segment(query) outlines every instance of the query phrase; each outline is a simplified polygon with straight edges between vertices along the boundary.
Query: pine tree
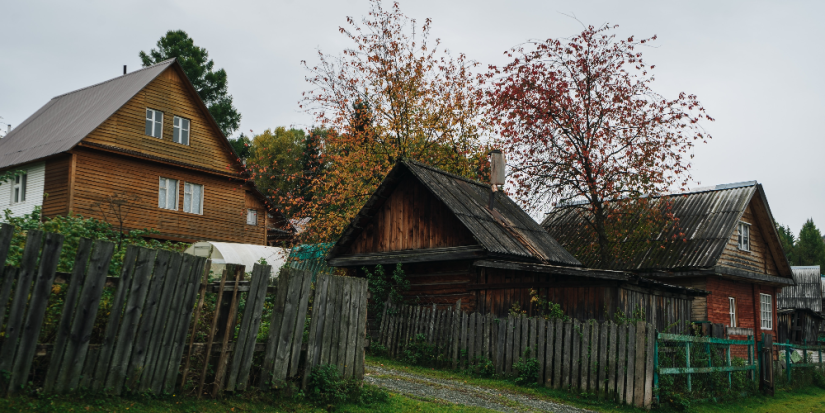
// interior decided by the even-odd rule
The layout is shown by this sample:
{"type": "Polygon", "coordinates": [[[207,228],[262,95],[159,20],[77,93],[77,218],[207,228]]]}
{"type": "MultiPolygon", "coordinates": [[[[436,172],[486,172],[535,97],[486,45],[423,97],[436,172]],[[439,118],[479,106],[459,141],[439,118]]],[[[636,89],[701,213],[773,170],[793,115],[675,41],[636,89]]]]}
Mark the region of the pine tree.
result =
{"type": "Polygon", "coordinates": [[[780,239],[781,244],[786,257],[791,265],[795,265],[794,262],[795,262],[794,249],[795,237],[790,227],[782,225],[775,221],[775,226],[780,239]]]}
{"type": "Polygon", "coordinates": [[[825,269],[825,243],[822,239],[822,235],[820,231],[815,225],[812,219],[808,219],[801,229],[799,236],[794,248],[795,265],[819,265],[825,269]]]}

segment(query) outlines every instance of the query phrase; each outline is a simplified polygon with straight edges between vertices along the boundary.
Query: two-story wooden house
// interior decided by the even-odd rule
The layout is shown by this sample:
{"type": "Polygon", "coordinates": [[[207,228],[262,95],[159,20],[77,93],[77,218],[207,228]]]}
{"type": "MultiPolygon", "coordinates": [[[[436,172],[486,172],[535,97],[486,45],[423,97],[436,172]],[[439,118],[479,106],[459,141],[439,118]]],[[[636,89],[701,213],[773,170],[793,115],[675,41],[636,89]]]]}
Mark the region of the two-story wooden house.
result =
{"type": "Polygon", "coordinates": [[[10,209],[14,215],[29,213],[38,205],[46,217],[73,213],[118,224],[112,209],[112,196],[118,193],[115,203],[126,202],[121,207],[127,229],[155,229],[154,238],[187,242],[203,240],[258,244],[266,245],[292,234],[291,227],[283,217],[267,206],[265,199],[243,176],[243,166],[176,60],[171,59],[107,81],[55,97],[0,140],[0,170],[21,170],[26,173],[0,186],[0,210],[10,209]]]}
{"type": "MultiPolygon", "coordinates": [[[[709,291],[709,296],[694,298],[691,320],[718,323],[731,327],[751,330],[757,335],[763,332],[771,333],[777,338],[777,294],[782,287],[794,285],[792,272],[781,246],[764,190],[756,181],[719,185],[666,195],[672,212],[678,220],[675,230],[684,234],[674,241],[671,233],[653,233],[643,239],[623,241],[624,251],[634,251],[635,256],[607,268],[615,270],[631,271],[649,278],[709,291]]],[[[587,210],[576,205],[553,209],[542,224],[548,232],[585,264],[594,265],[593,250],[584,247],[591,242],[584,229],[587,210]]]]}

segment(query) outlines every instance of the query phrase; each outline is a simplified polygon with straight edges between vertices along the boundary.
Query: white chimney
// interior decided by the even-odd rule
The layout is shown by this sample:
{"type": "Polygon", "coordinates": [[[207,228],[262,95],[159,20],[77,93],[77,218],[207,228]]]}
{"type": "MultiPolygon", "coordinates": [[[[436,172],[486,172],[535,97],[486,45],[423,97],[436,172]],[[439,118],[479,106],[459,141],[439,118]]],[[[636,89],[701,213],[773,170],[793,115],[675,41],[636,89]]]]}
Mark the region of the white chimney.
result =
{"type": "Polygon", "coordinates": [[[505,184],[505,172],[506,164],[504,154],[498,149],[490,151],[491,173],[490,182],[493,187],[494,192],[497,189],[496,186],[505,184]]]}

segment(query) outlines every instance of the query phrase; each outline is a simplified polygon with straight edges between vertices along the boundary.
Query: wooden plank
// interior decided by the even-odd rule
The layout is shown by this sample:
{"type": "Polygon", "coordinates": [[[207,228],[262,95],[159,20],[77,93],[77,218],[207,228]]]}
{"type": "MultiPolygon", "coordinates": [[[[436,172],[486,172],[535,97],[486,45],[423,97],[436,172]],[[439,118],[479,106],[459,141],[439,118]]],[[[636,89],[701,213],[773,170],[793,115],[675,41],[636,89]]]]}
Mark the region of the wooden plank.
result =
{"type": "Polygon", "coordinates": [[[460,345],[465,354],[461,358],[462,367],[466,366],[463,364],[466,360],[467,342],[469,330],[469,314],[465,313],[461,313],[461,328],[460,326],[461,335],[460,337],[461,341],[460,345]]]}
{"type": "MultiPolygon", "coordinates": [[[[340,277],[329,276],[328,296],[324,316],[324,330],[322,335],[321,348],[321,354],[317,365],[329,364],[329,360],[331,349],[334,313],[336,312],[336,303],[341,294],[340,283],[340,277]]],[[[394,331],[394,323],[397,318],[396,307],[393,305],[388,313],[392,313],[389,317],[387,329],[387,340],[386,345],[389,351],[392,342],[392,335],[394,331]]]]}
{"type": "Polygon", "coordinates": [[[645,353],[646,323],[643,321],[638,321],[636,325],[635,367],[634,382],[634,405],[637,407],[644,407],[644,395],[645,373],[646,364],[645,353]]]}
{"type": "MultiPolygon", "coordinates": [[[[19,347],[15,355],[9,386],[8,394],[11,395],[27,383],[36,349],[37,340],[40,333],[58,264],[64,238],[61,234],[47,233],[45,239],[41,257],[28,309],[20,336],[19,347]]],[[[111,248],[108,255],[111,256],[111,248]]],[[[108,261],[105,268],[108,269],[108,261]]],[[[85,304],[82,300],[80,304],[85,304]]]]}
{"type": "Polygon", "coordinates": [[[95,372],[97,362],[99,358],[100,347],[89,347],[87,356],[86,356],[81,375],[78,387],[87,389],[91,387],[95,372]]]}
{"type": "Polygon", "coordinates": [[[586,321],[581,324],[581,332],[580,356],[580,363],[578,372],[579,376],[579,389],[583,392],[588,392],[588,381],[590,370],[590,363],[589,354],[591,335],[591,326],[590,322],[586,321]]]}
{"type": "MultiPolygon", "coordinates": [[[[56,338],[43,387],[45,393],[52,393],[62,362],[67,342],[71,333],[71,327],[79,293],[86,276],[86,269],[92,246],[92,240],[81,237],[79,241],[71,276],[64,300],[64,304],[58,325],[56,338]]],[[[0,310],[0,318],[5,311],[5,305],[1,305],[0,310]]],[[[124,271],[128,268],[129,264],[124,264],[124,271]]],[[[10,276],[12,271],[6,271],[10,276]]]]}
{"type": "MultiPolygon", "coordinates": [[[[0,350],[0,371],[12,372],[16,353],[18,349],[18,341],[32,282],[37,270],[36,264],[43,238],[43,231],[31,230],[27,232],[27,239],[19,269],[13,298],[9,312],[3,344],[0,350]]],[[[6,389],[10,382],[0,374],[1,389],[6,389]]]]}
{"type": "Polygon", "coordinates": [[[504,355],[504,370],[505,374],[510,375],[512,372],[513,359],[513,355],[515,350],[513,346],[514,328],[515,320],[513,316],[509,315],[507,319],[506,330],[505,346],[504,355]]]}
{"type": "Polygon", "coordinates": [[[508,323],[506,319],[498,319],[497,322],[496,358],[495,362],[496,366],[496,374],[501,375],[505,373],[505,357],[507,334],[508,323]]]}
{"type": "Polygon", "coordinates": [[[538,318],[535,320],[536,344],[536,355],[539,365],[539,370],[536,384],[543,385],[544,381],[544,378],[546,359],[545,351],[546,347],[546,321],[542,318],[538,318]]]}
{"type": "MultiPolygon", "coordinates": [[[[207,277],[211,261],[203,257],[192,257],[192,268],[190,272],[190,278],[186,286],[185,292],[181,297],[183,304],[180,309],[178,317],[179,322],[176,328],[176,336],[174,339],[172,352],[167,365],[166,376],[164,384],[164,392],[168,394],[174,392],[178,372],[181,364],[183,353],[185,348],[186,336],[189,331],[190,322],[193,316],[192,310],[205,274],[207,277]]],[[[197,326],[193,324],[192,336],[197,326]]],[[[185,373],[186,368],[182,373],[183,378],[185,373]]],[[[181,389],[183,389],[183,384],[181,384],[181,389]]]]}
{"type": "Polygon", "coordinates": [[[617,351],[616,360],[617,364],[616,369],[616,397],[620,404],[625,400],[625,386],[627,366],[627,349],[626,345],[627,339],[627,326],[623,324],[617,326],[617,351]]]}
{"type": "MultiPolygon", "coordinates": [[[[333,323],[331,330],[329,354],[328,364],[338,366],[341,326],[343,321],[342,316],[345,292],[347,285],[344,278],[340,277],[337,288],[341,292],[336,296],[335,307],[332,316],[333,323]]],[[[398,320],[397,331],[394,340],[393,354],[398,354],[402,339],[402,324],[409,310],[407,306],[400,306],[401,311],[398,320]]]]}
{"type": "MultiPolygon", "coordinates": [[[[355,350],[354,378],[357,380],[363,380],[364,375],[365,363],[366,331],[368,311],[367,309],[368,301],[368,283],[366,279],[360,279],[358,284],[359,308],[359,314],[357,332],[357,338],[355,350]]],[[[432,311],[435,312],[435,307],[432,311]]]]}
{"type": "Polygon", "coordinates": [[[493,322],[493,318],[492,314],[487,314],[484,318],[483,323],[484,321],[483,336],[482,338],[483,342],[483,347],[482,349],[483,357],[488,360],[492,360],[490,349],[491,345],[492,327],[493,322]]]}
{"type": "Polygon", "coordinates": [[[553,389],[562,389],[562,367],[563,329],[563,324],[562,320],[558,319],[555,322],[554,344],[555,348],[553,367],[554,372],[553,375],[553,389]]]}
{"type": "Polygon", "coordinates": [[[598,377],[597,388],[599,392],[606,394],[607,387],[608,347],[608,335],[609,325],[606,321],[605,323],[600,323],[599,328],[599,341],[598,364],[598,377]]]}
{"type": "Polygon", "coordinates": [[[556,320],[547,320],[545,332],[546,348],[543,377],[544,379],[544,386],[548,388],[552,387],[553,367],[553,360],[555,352],[555,339],[554,335],[556,320]]]}
{"type": "Polygon", "coordinates": [[[238,390],[245,390],[247,385],[253,360],[255,344],[262,320],[262,316],[265,299],[267,291],[266,287],[272,267],[268,265],[261,265],[256,263],[253,267],[252,275],[260,278],[259,282],[256,286],[255,295],[254,308],[251,312],[251,320],[246,334],[247,339],[245,342],[241,358],[237,353],[233,356],[241,359],[238,374],[236,386],[238,390]]]}
{"type": "Polygon", "coordinates": [[[276,384],[274,380],[274,366],[280,342],[280,332],[284,316],[284,312],[290,284],[292,270],[281,274],[278,278],[275,299],[273,303],[272,312],[270,320],[270,328],[265,348],[264,361],[262,365],[262,371],[258,386],[262,389],[270,386],[274,387],[276,384]]]}
{"type": "Polygon", "coordinates": [[[476,318],[477,313],[471,313],[468,318],[467,335],[465,345],[466,350],[467,348],[467,355],[468,367],[473,361],[475,353],[476,337],[476,329],[477,325],[476,318]]]}
{"type": "Polygon", "coordinates": [[[461,303],[461,299],[456,301],[456,306],[453,312],[452,319],[452,329],[451,333],[452,341],[452,351],[453,369],[457,368],[458,356],[458,337],[460,337],[459,326],[459,319],[458,314],[460,313],[461,303]]]}
{"type": "Polygon", "coordinates": [[[231,363],[228,368],[223,390],[230,391],[235,391],[241,364],[245,358],[244,353],[250,338],[250,327],[256,307],[258,295],[264,275],[258,273],[260,270],[259,265],[253,266],[250,283],[250,289],[247,295],[244,311],[241,317],[241,321],[239,326],[231,363]]]}
{"type": "Polygon", "coordinates": [[[150,283],[149,279],[155,262],[157,251],[145,248],[139,248],[133,277],[121,323],[120,331],[117,338],[108,373],[105,380],[104,388],[108,389],[115,394],[120,394],[125,383],[134,341],[137,333],[141,314],[148,294],[150,283]]]}
{"type": "MultiPolygon", "coordinates": [[[[328,297],[329,276],[324,274],[317,274],[315,296],[313,302],[307,347],[307,354],[305,366],[301,387],[306,388],[307,383],[312,371],[318,364],[321,354],[321,347],[323,343],[323,334],[324,318],[328,297]]],[[[384,313],[382,317],[382,328],[387,316],[387,310],[388,304],[385,304],[384,313]]]]}
{"type": "MultiPolygon", "coordinates": [[[[197,394],[198,398],[202,397],[209,364],[209,359],[211,356],[215,333],[217,329],[218,317],[217,311],[221,306],[224,294],[221,293],[217,295],[215,307],[216,311],[213,318],[207,337],[205,357],[199,380],[197,394]]],[[[224,291],[224,287],[228,276],[228,267],[223,270],[220,281],[220,291],[224,291]]],[[[262,377],[266,376],[267,373],[262,373],[262,377]]],[[[275,313],[278,307],[275,307],[273,314],[275,313]]]]}
{"type": "Polygon", "coordinates": [[[3,326],[7,304],[11,294],[11,289],[14,279],[17,278],[18,270],[5,264],[7,259],[10,246],[14,230],[14,226],[9,224],[4,223],[0,225],[0,327],[3,326]]]}
{"type": "Polygon", "coordinates": [[[167,272],[173,253],[165,250],[158,251],[148,293],[144,304],[143,313],[140,317],[140,321],[137,334],[134,339],[134,343],[127,373],[126,385],[131,389],[138,389],[145,364],[148,349],[154,328],[155,319],[166,280],[167,272]]]}
{"type": "Polygon", "coordinates": [[[177,335],[177,330],[181,317],[180,311],[184,300],[186,300],[186,290],[191,278],[194,262],[194,256],[187,254],[176,257],[179,263],[170,268],[171,274],[166,278],[173,278],[172,283],[174,290],[167,298],[170,303],[165,314],[158,314],[158,319],[166,325],[161,329],[160,342],[154,357],[153,366],[147,363],[147,369],[152,368],[150,387],[154,394],[162,394],[175,339],[177,335]]]}
{"type": "Polygon", "coordinates": [[[229,355],[228,348],[229,341],[234,335],[234,325],[236,320],[237,314],[239,296],[238,295],[238,286],[244,275],[245,266],[241,265],[226,264],[227,273],[234,274],[233,281],[234,286],[225,327],[221,345],[221,353],[216,364],[215,382],[212,388],[212,398],[216,398],[224,388],[225,378],[229,355]]]}
{"type": "Polygon", "coordinates": [[[617,359],[616,355],[618,338],[617,333],[617,327],[615,323],[608,321],[609,325],[609,332],[608,362],[608,373],[607,396],[611,398],[615,395],[616,389],[616,368],[617,359]]]}
{"type": "Polygon", "coordinates": [[[192,325],[188,347],[186,350],[185,360],[181,375],[181,380],[179,388],[182,390],[185,389],[186,382],[191,362],[192,352],[198,323],[204,302],[206,290],[209,280],[209,274],[211,266],[211,260],[207,260],[203,265],[202,274],[203,272],[197,292],[197,299],[198,301],[193,314],[191,324],[192,325]]]}
{"type": "Polygon", "coordinates": [[[635,386],[634,382],[635,366],[636,331],[635,324],[629,323],[627,327],[627,358],[625,376],[626,376],[625,383],[625,395],[624,400],[626,404],[633,404],[633,394],[635,386]]]}
{"type": "Polygon", "coordinates": [[[517,362],[520,357],[522,357],[523,353],[521,342],[521,336],[522,338],[521,329],[522,324],[520,316],[514,318],[513,341],[513,355],[512,361],[513,363],[517,362]]]}
{"type": "MultiPolygon", "coordinates": [[[[651,324],[646,325],[647,331],[645,345],[646,353],[644,395],[643,402],[644,408],[648,410],[651,408],[653,395],[653,384],[654,362],[654,345],[656,337],[655,330],[651,324]]],[[[728,363],[730,363],[730,359],[728,356],[728,363]]]]}
{"type": "MultiPolygon", "coordinates": [[[[336,323],[338,333],[335,344],[337,347],[335,364],[338,368],[339,373],[343,378],[345,373],[346,355],[348,340],[348,335],[351,324],[351,317],[352,283],[346,279],[342,279],[343,297],[341,306],[340,319],[340,323],[336,323]]],[[[409,339],[410,332],[412,328],[411,324],[415,309],[411,308],[408,317],[408,324],[406,330],[406,339],[409,339]]]]}
{"type": "Polygon", "coordinates": [[[435,325],[437,314],[437,310],[436,305],[434,302],[432,305],[432,309],[430,312],[430,316],[428,320],[428,334],[427,332],[428,340],[428,344],[432,345],[436,344],[435,339],[435,325]]]}
{"type": "MultiPolygon", "coordinates": [[[[351,303],[349,312],[350,316],[347,322],[346,349],[345,356],[343,361],[344,373],[344,378],[349,379],[353,377],[355,364],[356,351],[356,347],[358,343],[358,329],[360,325],[359,320],[361,316],[361,303],[360,284],[357,279],[351,279],[347,280],[351,285],[350,297],[351,303]]],[[[422,324],[421,315],[419,321],[419,332],[422,324]]],[[[419,315],[421,312],[421,307],[419,307],[419,315]]]]}
{"type": "MultiPolygon", "coordinates": [[[[564,356],[562,364],[562,388],[565,389],[569,388],[571,385],[571,360],[569,356],[564,356]]],[[[569,348],[572,344],[572,323],[566,322],[564,325],[564,347],[569,348]]],[[[573,379],[576,377],[572,377],[573,379]]]]}
{"type": "MultiPolygon", "coordinates": [[[[135,266],[135,262],[139,248],[131,244],[126,250],[123,261],[120,277],[118,281],[105,331],[103,340],[97,358],[97,364],[93,374],[94,378],[90,387],[93,391],[98,391],[102,390],[110,365],[112,354],[114,350],[116,336],[120,325],[120,321],[129,286],[130,286],[134,272],[135,266]]],[[[78,261],[76,258],[75,264],[76,266],[78,261]]],[[[71,308],[70,313],[75,309],[71,308]]]]}
{"type": "Polygon", "coordinates": [[[293,331],[292,346],[289,363],[288,377],[293,377],[298,373],[299,365],[299,360],[301,353],[301,344],[307,311],[309,298],[311,291],[311,284],[312,274],[307,271],[301,271],[296,271],[300,279],[300,299],[298,303],[293,331]]]}

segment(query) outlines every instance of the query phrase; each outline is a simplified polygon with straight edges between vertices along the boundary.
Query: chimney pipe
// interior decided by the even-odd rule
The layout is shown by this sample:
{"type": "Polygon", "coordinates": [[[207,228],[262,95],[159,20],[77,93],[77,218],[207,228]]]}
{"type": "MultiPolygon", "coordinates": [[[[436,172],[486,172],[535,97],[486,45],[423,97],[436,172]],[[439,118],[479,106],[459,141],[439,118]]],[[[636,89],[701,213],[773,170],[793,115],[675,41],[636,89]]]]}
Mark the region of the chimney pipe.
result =
{"type": "Polygon", "coordinates": [[[123,75],[126,75],[127,73],[127,65],[123,65],[123,75]]]}
{"type": "Polygon", "coordinates": [[[497,186],[505,184],[505,172],[506,164],[504,155],[500,150],[496,149],[490,152],[491,173],[490,182],[492,190],[490,196],[489,208],[493,210],[494,204],[494,193],[498,190],[497,186]]]}

